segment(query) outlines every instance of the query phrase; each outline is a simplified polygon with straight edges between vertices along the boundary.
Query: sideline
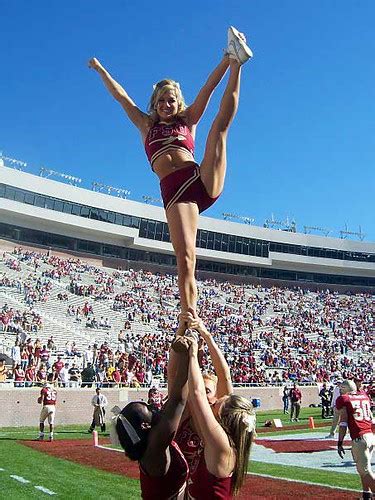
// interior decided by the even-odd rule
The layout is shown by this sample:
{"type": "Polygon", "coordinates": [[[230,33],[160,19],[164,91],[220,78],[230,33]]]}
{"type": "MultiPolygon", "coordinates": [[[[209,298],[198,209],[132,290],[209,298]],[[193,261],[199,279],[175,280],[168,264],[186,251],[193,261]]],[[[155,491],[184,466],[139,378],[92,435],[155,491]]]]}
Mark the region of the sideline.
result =
{"type": "Polygon", "coordinates": [[[359,493],[362,491],[360,490],[350,489],[337,486],[329,485],[322,483],[307,481],[293,479],[277,476],[275,476],[267,474],[258,473],[247,471],[247,475],[251,475],[256,476],[268,478],[270,479],[274,479],[278,481],[284,481],[296,483],[305,484],[313,486],[324,487],[334,490],[339,490],[352,492],[359,493]]]}
{"type": "Polygon", "coordinates": [[[96,445],[95,448],[105,449],[106,450],[119,452],[124,454],[124,450],[120,450],[120,449],[113,448],[106,446],[100,445],[96,445]]]}
{"type": "MultiPolygon", "coordinates": [[[[275,480],[278,481],[285,481],[295,483],[303,484],[320,487],[327,488],[334,490],[345,491],[359,493],[362,491],[353,489],[330,485],[322,483],[307,481],[293,479],[277,476],[266,474],[258,473],[247,471],[247,475],[251,476],[257,476],[275,480]]],[[[102,445],[98,445],[94,447],[112,451],[123,453],[123,450],[121,450],[102,445]]]]}

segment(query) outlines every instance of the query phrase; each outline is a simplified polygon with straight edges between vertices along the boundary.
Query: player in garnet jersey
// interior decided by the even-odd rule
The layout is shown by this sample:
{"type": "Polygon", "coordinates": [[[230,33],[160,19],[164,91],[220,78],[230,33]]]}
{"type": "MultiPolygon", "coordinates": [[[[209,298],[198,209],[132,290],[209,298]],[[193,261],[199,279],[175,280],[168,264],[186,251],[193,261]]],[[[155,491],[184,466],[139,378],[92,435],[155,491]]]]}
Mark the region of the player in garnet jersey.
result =
{"type": "Polygon", "coordinates": [[[154,91],[150,99],[149,113],[142,112],[121,86],[111,76],[95,57],[89,61],[89,67],[97,71],[111,95],[121,104],[126,114],[140,132],[145,149],[153,170],[159,178],[169,231],[177,261],[178,281],[182,312],[196,311],[197,291],[195,279],[196,251],[196,240],[199,214],[213,204],[222,192],[226,173],[226,150],[227,134],[238,107],[241,67],[252,55],[243,35],[231,26],[228,31],[228,45],[225,55],[219,65],[215,68],[191,105],[186,108],[179,84],[172,80],[162,80],[154,86],[154,91]],[[197,125],[205,111],[212,94],[229,68],[230,75],[219,108],[208,135],[204,156],[199,168],[194,157],[194,138],[197,125]]]}
{"type": "Polygon", "coordinates": [[[40,416],[39,432],[39,440],[44,440],[44,434],[45,420],[48,419],[49,427],[49,441],[53,441],[54,422],[55,416],[57,395],[57,391],[52,384],[52,380],[53,374],[48,374],[48,381],[41,390],[40,395],[38,399],[38,403],[42,405],[40,416]]]}
{"type": "Polygon", "coordinates": [[[338,453],[342,459],[345,453],[343,446],[343,441],[348,427],[352,442],[352,455],[362,482],[363,492],[363,499],[371,499],[372,495],[375,491],[375,477],[371,465],[371,460],[375,445],[375,439],[372,430],[372,422],[373,418],[370,407],[370,400],[364,391],[357,392],[357,388],[355,382],[351,380],[345,380],[341,385],[340,390],[341,394],[336,401],[336,407],[339,413],[340,419],[338,445],[338,453]]]}
{"type": "Polygon", "coordinates": [[[168,399],[161,412],[154,412],[146,402],[134,402],[128,403],[114,420],[114,427],[111,433],[112,443],[116,437],[130,459],[135,460],[139,463],[142,498],[146,500],[176,500],[184,497],[188,472],[188,464],[174,439],[187,398],[188,350],[188,342],[184,337],[180,337],[173,342],[172,346],[179,360],[175,378],[171,383],[168,399]]]}

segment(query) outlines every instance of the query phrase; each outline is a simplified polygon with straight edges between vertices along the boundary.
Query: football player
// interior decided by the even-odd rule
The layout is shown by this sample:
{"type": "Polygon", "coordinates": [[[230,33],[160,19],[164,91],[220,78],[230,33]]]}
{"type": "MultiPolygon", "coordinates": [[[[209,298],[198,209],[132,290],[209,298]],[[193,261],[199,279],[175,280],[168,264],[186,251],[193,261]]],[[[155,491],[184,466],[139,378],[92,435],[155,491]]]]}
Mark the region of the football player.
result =
{"type": "Polygon", "coordinates": [[[364,391],[357,392],[357,388],[355,382],[351,380],[344,380],[340,387],[340,395],[336,402],[336,407],[339,413],[340,418],[338,444],[337,450],[341,458],[343,458],[345,451],[343,447],[343,442],[348,428],[352,442],[352,455],[356,464],[357,470],[360,476],[363,490],[363,499],[371,499],[373,491],[375,493],[375,476],[372,470],[371,463],[371,458],[374,450],[375,442],[375,438],[372,429],[372,423],[373,417],[371,411],[371,405],[370,400],[364,391]]]}
{"type": "Polygon", "coordinates": [[[40,395],[38,399],[38,403],[43,405],[40,413],[39,436],[40,441],[44,440],[44,423],[46,419],[48,419],[49,427],[49,441],[53,441],[54,421],[56,408],[57,392],[53,385],[53,375],[52,373],[48,375],[47,382],[41,390],[40,395]]]}

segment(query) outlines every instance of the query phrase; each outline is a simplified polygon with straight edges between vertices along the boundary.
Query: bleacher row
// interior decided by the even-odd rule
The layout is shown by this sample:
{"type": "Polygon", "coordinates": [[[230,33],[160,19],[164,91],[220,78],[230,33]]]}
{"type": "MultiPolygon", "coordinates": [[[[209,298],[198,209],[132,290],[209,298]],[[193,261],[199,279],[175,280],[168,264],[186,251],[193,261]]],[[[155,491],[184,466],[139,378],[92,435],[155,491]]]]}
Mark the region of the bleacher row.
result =
{"type": "MultiPolygon", "coordinates": [[[[19,248],[11,252],[4,251],[0,263],[0,308],[2,315],[0,322],[0,351],[10,355],[14,350],[16,339],[21,350],[29,337],[32,343],[38,338],[42,345],[53,344],[48,365],[52,366],[59,355],[64,362],[86,365],[91,360],[96,370],[103,364],[102,350],[106,352],[104,368],[113,370],[116,364],[127,373],[121,379],[121,383],[130,384],[130,379],[143,385],[147,371],[163,382],[168,358],[168,347],[177,325],[178,303],[178,292],[176,276],[155,274],[145,271],[120,271],[92,265],[71,257],[59,257],[48,253],[27,251],[19,248]],[[17,321],[9,322],[9,309],[17,321]],[[86,353],[94,350],[94,357],[86,353]]],[[[240,384],[278,384],[293,380],[303,383],[313,383],[331,379],[339,373],[344,376],[356,375],[366,379],[371,379],[374,341],[373,295],[342,295],[328,291],[312,292],[300,289],[263,288],[259,286],[224,283],[212,279],[198,282],[199,298],[199,313],[223,350],[231,367],[234,382],[240,384]]],[[[211,369],[207,360],[205,369],[211,369]]]]}

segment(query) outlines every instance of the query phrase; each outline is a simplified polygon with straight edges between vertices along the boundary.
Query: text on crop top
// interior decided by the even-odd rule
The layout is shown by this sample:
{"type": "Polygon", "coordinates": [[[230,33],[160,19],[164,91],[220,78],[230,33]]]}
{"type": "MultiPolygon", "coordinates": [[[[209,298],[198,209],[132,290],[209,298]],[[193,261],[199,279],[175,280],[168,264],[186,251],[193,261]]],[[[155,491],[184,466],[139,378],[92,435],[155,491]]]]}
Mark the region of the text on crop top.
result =
{"type": "Polygon", "coordinates": [[[145,139],[145,151],[151,166],[155,161],[155,160],[163,154],[171,150],[184,150],[190,152],[193,156],[195,147],[194,140],[188,127],[180,118],[175,122],[170,124],[162,123],[158,123],[151,127],[145,139]]]}

